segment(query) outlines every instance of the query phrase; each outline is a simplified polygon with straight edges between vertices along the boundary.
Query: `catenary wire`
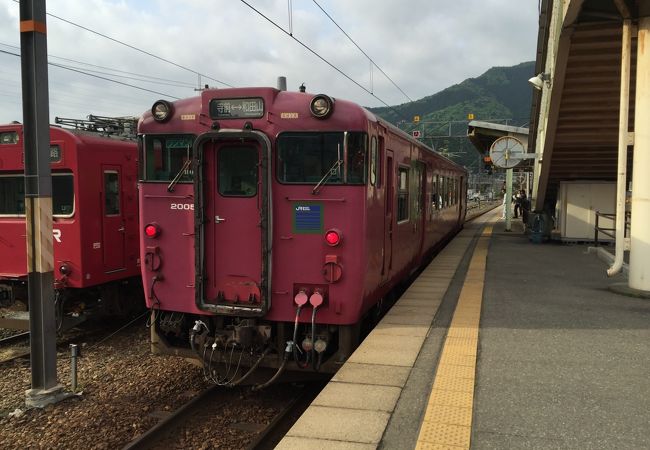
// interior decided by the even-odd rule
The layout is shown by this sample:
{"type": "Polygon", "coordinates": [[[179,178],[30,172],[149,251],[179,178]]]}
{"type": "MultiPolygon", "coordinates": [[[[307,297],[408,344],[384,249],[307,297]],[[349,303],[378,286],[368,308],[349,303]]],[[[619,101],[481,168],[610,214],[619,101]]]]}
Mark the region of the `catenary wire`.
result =
{"type": "MultiPolygon", "coordinates": [[[[122,76],[117,74],[124,74],[144,78],[138,81],[141,81],[155,83],[160,81],[160,84],[182,87],[194,88],[195,84],[183,81],[169,79],[117,69],[68,58],[58,56],[50,54],[48,54],[48,58],[52,58],[65,61],[105,70],[117,73],[115,74],[87,69],[83,69],[92,72],[101,73],[113,76],[122,76]]],[[[11,48],[18,50],[20,50],[19,46],[12,45],[0,42],[0,46],[11,48]]],[[[138,78],[129,78],[133,80],[138,78]]]]}
{"type": "MultiPolygon", "coordinates": [[[[82,70],[74,69],[66,66],[51,62],[48,62],[48,66],[49,65],[89,76],[118,84],[129,87],[156,94],[161,95],[177,100],[181,98],[167,94],[145,88],[116,80],[110,78],[104,77],[86,72],[82,70]]],[[[0,52],[8,55],[12,55],[20,58],[20,54],[9,52],[4,50],[0,50],[0,52]]]]}
{"type": "MultiPolygon", "coordinates": [[[[232,88],[233,86],[220,80],[204,74],[192,69],[144,50],[122,41],[99,32],[51,13],[45,13],[49,16],[99,36],[129,48],[177,67],[188,71],[218,83],[232,88]]],[[[16,3],[20,3],[19,0],[12,0],[16,3]]]]}
{"type": "Polygon", "coordinates": [[[282,27],[260,11],[254,7],[245,0],[239,0],[278,29],[294,40],[315,56],[360,88],[397,114],[400,118],[404,116],[400,113],[382,99],[366,88],[343,71],[318,53],[306,44],[288,32],[282,27]]]}
{"type": "Polygon", "coordinates": [[[371,63],[375,67],[406,97],[409,101],[413,102],[414,100],[399,87],[384,71],[346,32],[332,17],[316,0],[312,0],[315,5],[327,16],[330,20],[357,48],[371,63]]]}

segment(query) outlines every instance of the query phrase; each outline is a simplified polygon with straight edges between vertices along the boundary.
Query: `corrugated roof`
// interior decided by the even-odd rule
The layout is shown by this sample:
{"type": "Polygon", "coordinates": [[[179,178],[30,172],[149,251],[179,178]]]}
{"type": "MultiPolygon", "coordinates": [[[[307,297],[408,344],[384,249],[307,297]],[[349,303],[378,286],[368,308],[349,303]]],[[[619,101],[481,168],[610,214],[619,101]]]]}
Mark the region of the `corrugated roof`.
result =
{"type": "MultiPolygon", "coordinates": [[[[571,2],[575,9],[575,21],[564,24],[560,39],[555,70],[552,76],[552,91],[536,208],[542,210],[544,203],[554,204],[559,182],[565,180],[615,180],[617,172],[617,155],[622,39],[622,19],[617,6],[628,7],[628,11],[635,11],[635,6],[622,0],[587,0],[583,2],[571,2]]],[[[634,122],[634,87],[635,81],[636,39],[633,39],[629,123],[630,129],[634,122]]]]}

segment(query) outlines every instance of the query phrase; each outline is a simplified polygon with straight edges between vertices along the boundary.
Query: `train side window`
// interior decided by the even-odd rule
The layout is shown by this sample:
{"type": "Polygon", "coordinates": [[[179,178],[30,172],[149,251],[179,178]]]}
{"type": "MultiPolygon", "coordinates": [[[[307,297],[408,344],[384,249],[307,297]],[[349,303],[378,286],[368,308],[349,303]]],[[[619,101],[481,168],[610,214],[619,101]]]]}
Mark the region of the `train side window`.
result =
{"type": "Polygon", "coordinates": [[[219,193],[223,196],[232,197],[253,197],[257,195],[258,177],[258,151],[255,147],[249,146],[231,146],[218,148],[218,187],[219,193]]]}
{"type": "MultiPolygon", "coordinates": [[[[0,216],[24,216],[25,212],[24,193],[24,176],[22,175],[6,175],[0,176],[0,216]]],[[[74,212],[74,197],[73,174],[52,173],[52,212],[54,217],[71,217],[74,212]]]]}
{"type": "Polygon", "coordinates": [[[409,168],[399,167],[398,172],[397,206],[397,222],[405,221],[409,219],[409,184],[408,180],[409,168]]]}
{"type": "Polygon", "coordinates": [[[382,181],[384,176],[383,157],[385,153],[385,146],[384,137],[380,136],[378,138],[377,161],[377,176],[376,185],[379,189],[382,185],[382,181]]]}
{"type": "Polygon", "coordinates": [[[105,207],[104,214],[107,216],[115,216],[120,215],[121,208],[120,203],[119,174],[115,171],[104,171],[104,199],[105,207]]]}
{"type": "Polygon", "coordinates": [[[56,173],[52,175],[52,202],[53,216],[58,217],[71,217],[74,212],[74,180],[72,174],[62,174],[56,173]]]}
{"type": "Polygon", "coordinates": [[[373,136],[371,140],[370,157],[370,163],[369,168],[370,172],[369,177],[370,183],[373,187],[376,183],[377,173],[377,147],[376,138],[373,136]]]}
{"type": "Polygon", "coordinates": [[[439,196],[438,179],[438,175],[434,173],[432,181],[432,199],[431,197],[432,205],[432,210],[436,210],[440,209],[439,206],[439,196]]]}
{"type": "Polygon", "coordinates": [[[350,132],[347,136],[348,155],[347,170],[347,184],[365,184],[366,180],[367,166],[367,144],[368,136],[364,133],[350,132]]]}
{"type": "Polygon", "coordinates": [[[442,179],[442,189],[441,193],[442,197],[442,207],[445,208],[449,205],[449,198],[447,195],[447,187],[448,189],[447,181],[447,177],[441,177],[442,179]]]}

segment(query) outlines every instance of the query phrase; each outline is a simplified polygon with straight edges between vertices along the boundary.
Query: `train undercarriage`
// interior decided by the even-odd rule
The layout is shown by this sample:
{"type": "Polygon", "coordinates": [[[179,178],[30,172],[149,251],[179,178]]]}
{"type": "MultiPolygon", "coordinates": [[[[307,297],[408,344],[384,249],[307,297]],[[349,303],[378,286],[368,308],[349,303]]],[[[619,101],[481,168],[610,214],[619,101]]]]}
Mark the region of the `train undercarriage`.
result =
{"type": "MultiPolygon", "coordinates": [[[[111,282],[89,288],[77,289],[56,285],[54,291],[54,303],[57,332],[61,333],[87,320],[110,316],[128,316],[143,310],[142,289],[139,276],[127,279],[111,282]]],[[[28,296],[26,279],[22,278],[0,282],[0,328],[23,330],[29,330],[28,296]]]]}
{"type": "Polygon", "coordinates": [[[179,355],[197,360],[202,367],[206,378],[216,384],[232,387],[243,384],[254,384],[260,389],[274,382],[285,372],[299,372],[303,374],[333,374],[347,360],[359,343],[361,334],[361,325],[341,326],[305,323],[271,322],[256,319],[219,316],[206,316],[154,311],[152,315],[152,349],[154,353],[179,355]],[[255,373],[259,369],[273,369],[271,377],[266,379],[255,373]]]}

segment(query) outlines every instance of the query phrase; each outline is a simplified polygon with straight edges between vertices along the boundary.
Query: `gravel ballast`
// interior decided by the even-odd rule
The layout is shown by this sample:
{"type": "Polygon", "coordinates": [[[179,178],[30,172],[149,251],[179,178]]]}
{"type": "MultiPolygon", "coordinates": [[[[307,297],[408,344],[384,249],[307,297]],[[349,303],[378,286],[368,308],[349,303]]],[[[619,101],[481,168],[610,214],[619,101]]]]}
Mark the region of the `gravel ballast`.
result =
{"type": "MultiPolygon", "coordinates": [[[[89,449],[110,449],[119,448],[155,424],[160,417],[182,405],[209,385],[203,380],[201,369],[179,357],[154,355],[150,353],[149,330],[142,325],[135,325],[103,342],[96,344],[101,338],[91,338],[96,342],[79,343],[82,355],[78,362],[78,388],[82,395],[45,408],[27,410],[25,406],[25,391],[29,389],[31,381],[29,360],[23,359],[1,364],[0,372],[0,449],[42,448],[89,449]]],[[[62,349],[57,356],[58,380],[66,389],[70,390],[70,355],[62,349]]]]}

